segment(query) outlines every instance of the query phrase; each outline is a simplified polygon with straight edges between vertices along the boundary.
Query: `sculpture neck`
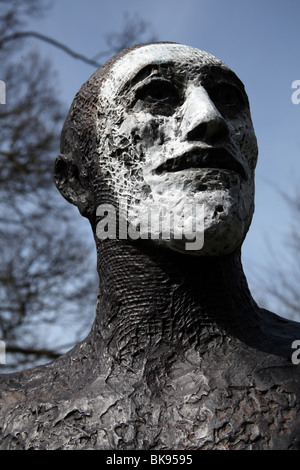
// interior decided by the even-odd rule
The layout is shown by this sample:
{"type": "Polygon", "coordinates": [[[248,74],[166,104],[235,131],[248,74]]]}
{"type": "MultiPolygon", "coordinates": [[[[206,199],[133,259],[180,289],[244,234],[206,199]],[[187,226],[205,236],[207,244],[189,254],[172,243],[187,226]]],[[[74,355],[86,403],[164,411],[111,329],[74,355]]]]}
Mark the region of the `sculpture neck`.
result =
{"type": "Polygon", "coordinates": [[[253,316],[256,306],[249,291],[242,267],[240,251],[221,257],[198,257],[188,256],[146,243],[132,245],[121,241],[107,240],[98,245],[98,267],[100,280],[99,297],[97,309],[96,329],[102,340],[112,351],[120,357],[136,354],[140,351],[152,350],[165,344],[170,350],[172,345],[177,348],[195,342],[203,345],[214,335],[238,329],[242,323],[247,330],[247,324],[253,324],[253,316]]]}

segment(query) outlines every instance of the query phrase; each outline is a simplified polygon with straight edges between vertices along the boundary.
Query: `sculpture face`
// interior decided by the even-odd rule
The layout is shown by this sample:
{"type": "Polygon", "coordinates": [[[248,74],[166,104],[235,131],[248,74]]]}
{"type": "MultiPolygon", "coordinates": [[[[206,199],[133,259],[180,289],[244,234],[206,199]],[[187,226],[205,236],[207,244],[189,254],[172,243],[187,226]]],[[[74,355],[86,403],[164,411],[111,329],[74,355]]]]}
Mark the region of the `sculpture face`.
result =
{"type": "MultiPolygon", "coordinates": [[[[251,120],[247,97],[240,81],[223,63],[212,56],[196,49],[175,44],[152,44],[133,50],[117,61],[111,70],[101,90],[101,113],[107,117],[99,123],[98,134],[100,138],[99,152],[101,168],[106,174],[118,205],[125,207],[127,220],[133,225],[145,227],[144,218],[149,219],[150,207],[156,215],[159,210],[163,218],[170,212],[175,215],[184,229],[189,209],[197,206],[204,208],[204,246],[200,251],[194,250],[191,254],[225,254],[233,251],[243,240],[249,227],[253,213],[254,173],[257,156],[257,144],[251,120]]],[[[161,240],[171,247],[185,251],[185,239],[174,240],[161,240]]],[[[155,237],[159,236],[160,228],[155,217],[149,225],[149,232],[155,237]]],[[[192,210],[189,217],[195,217],[198,212],[192,210]]]]}
{"type": "Polygon", "coordinates": [[[223,63],[211,55],[193,48],[176,44],[159,43],[142,46],[129,51],[110,67],[99,90],[96,129],[98,160],[93,162],[104,177],[117,207],[130,225],[141,228],[142,237],[155,239],[178,251],[186,251],[186,239],[192,229],[192,236],[197,236],[196,230],[204,232],[204,246],[194,250],[189,254],[210,255],[223,255],[231,252],[241,245],[250,225],[254,208],[254,173],[257,157],[257,145],[251,119],[248,101],[243,85],[233,72],[223,63]],[[170,220],[170,237],[166,236],[160,221],[170,220]],[[205,216],[199,225],[199,213],[205,216]]]}

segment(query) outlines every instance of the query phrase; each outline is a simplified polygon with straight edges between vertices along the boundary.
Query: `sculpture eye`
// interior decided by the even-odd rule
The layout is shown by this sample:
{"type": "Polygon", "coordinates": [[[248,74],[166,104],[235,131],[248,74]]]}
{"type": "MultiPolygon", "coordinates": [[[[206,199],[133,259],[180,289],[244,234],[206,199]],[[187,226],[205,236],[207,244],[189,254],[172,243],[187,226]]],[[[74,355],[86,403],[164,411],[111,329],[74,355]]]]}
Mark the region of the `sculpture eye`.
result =
{"type": "Polygon", "coordinates": [[[226,83],[221,83],[212,87],[207,90],[210,97],[218,109],[220,107],[220,111],[225,110],[232,112],[242,111],[245,107],[247,102],[243,94],[238,87],[232,84],[226,83]]]}
{"type": "Polygon", "coordinates": [[[175,105],[179,98],[177,91],[175,87],[171,81],[163,78],[155,78],[148,83],[143,86],[137,91],[136,98],[150,105],[166,105],[170,106],[175,105]]]}

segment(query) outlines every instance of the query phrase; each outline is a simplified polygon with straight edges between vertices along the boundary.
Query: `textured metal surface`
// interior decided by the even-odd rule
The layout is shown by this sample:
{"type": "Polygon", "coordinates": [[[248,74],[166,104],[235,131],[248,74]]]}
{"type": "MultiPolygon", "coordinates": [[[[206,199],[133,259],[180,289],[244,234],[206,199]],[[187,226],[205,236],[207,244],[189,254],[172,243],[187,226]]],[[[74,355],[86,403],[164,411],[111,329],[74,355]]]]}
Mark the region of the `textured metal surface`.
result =
{"type": "MultiPolygon", "coordinates": [[[[235,233],[233,224],[228,226],[236,247],[229,252],[222,235],[218,246],[212,236],[212,245],[220,251],[217,256],[191,256],[167,244],[162,245],[152,240],[96,240],[100,285],[94,325],[88,337],[69,352],[52,363],[26,371],[0,376],[0,449],[277,449],[300,449],[299,428],[299,367],[291,363],[292,342],[300,337],[300,325],[258,307],[250,293],[241,263],[240,248],[250,222],[253,208],[251,184],[242,186],[237,201],[246,207],[243,229],[235,233]]],[[[115,203],[123,188],[112,169],[112,150],[105,161],[98,151],[108,140],[103,141],[99,129],[105,128],[98,101],[101,84],[116,62],[115,57],[104,70],[95,74],[83,88],[75,101],[63,133],[62,157],[57,162],[55,176],[57,185],[66,198],[77,205],[82,214],[89,218],[94,233],[96,229],[96,208],[102,201],[115,203]]],[[[241,144],[240,160],[248,172],[248,182],[253,178],[255,150],[253,141],[241,144]]],[[[226,193],[228,183],[237,179],[229,175],[220,179],[226,193]]],[[[135,180],[134,198],[143,193],[137,178],[135,180]]],[[[211,178],[210,193],[214,192],[215,179],[206,171],[206,183],[211,178]]],[[[197,191],[193,186],[183,197],[197,191]]],[[[122,53],[117,60],[124,58],[127,53],[122,53]]],[[[157,190],[153,183],[152,192],[157,190]]]]}

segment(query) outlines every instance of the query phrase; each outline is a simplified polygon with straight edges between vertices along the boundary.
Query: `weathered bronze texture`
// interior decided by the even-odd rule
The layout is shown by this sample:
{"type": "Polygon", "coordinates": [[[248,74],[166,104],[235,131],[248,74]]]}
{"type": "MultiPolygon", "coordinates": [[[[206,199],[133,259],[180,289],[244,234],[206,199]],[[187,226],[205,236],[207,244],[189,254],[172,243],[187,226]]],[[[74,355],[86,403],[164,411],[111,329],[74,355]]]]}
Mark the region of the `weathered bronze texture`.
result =
{"type": "Polygon", "coordinates": [[[61,153],[55,164],[55,181],[62,194],[90,220],[97,248],[99,280],[99,293],[94,324],[88,337],[54,362],[28,370],[0,376],[0,449],[177,449],[299,449],[300,384],[299,367],[291,362],[293,340],[300,339],[300,325],[259,307],[251,296],[241,262],[241,247],[251,222],[254,206],[254,173],[257,156],[257,148],[246,93],[239,79],[222,62],[205,52],[171,43],[156,43],[136,46],[117,55],[85,83],[75,98],[62,133],[61,153]],[[203,248],[187,253],[180,241],[156,239],[100,239],[97,235],[97,208],[102,204],[109,204],[120,212],[123,201],[127,204],[126,221],[138,227],[148,206],[154,203],[180,212],[180,202],[206,204],[203,248]]]}

